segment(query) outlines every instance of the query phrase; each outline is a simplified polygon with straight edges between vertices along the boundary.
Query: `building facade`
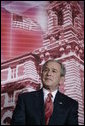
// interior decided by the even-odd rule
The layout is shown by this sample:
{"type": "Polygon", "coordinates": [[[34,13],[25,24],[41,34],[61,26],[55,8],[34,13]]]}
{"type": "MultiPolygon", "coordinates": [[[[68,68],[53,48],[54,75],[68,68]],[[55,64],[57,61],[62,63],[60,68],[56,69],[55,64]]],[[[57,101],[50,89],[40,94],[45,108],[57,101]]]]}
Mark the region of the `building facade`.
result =
{"type": "Polygon", "coordinates": [[[28,92],[37,90],[41,88],[42,86],[40,76],[41,69],[43,64],[49,59],[54,59],[59,60],[64,64],[66,68],[66,72],[65,81],[60,87],[59,90],[70,97],[78,101],[79,105],[78,114],[79,125],[83,125],[84,123],[84,31],[83,27],[84,25],[82,21],[83,16],[83,12],[78,2],[79,1],[51,1],[47,7],[48,22],[47,26],[47,30],[43,35],[43,46],[40,48],[36,49],[32,52],[13,59],[7,61],[2,63],[1,66],[1,123],[4,124],[9,124],[12,116],[12,113],[15,107],[17,99],[19,93],[23,92],[28,91],[28,92]]]}

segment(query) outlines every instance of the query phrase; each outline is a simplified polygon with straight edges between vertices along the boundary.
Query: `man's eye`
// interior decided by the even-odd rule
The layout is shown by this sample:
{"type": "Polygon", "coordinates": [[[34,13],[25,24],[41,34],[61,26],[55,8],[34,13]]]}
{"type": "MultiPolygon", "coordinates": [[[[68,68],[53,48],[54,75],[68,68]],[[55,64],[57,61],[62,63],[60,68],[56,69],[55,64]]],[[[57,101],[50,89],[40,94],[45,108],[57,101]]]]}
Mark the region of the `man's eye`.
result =
{"type": "Polygon", "coordinates": [[[54,70],[51,72],[56,73],[56,71],[54,70]]]}
{"type": "Polygon", "coordinates": [[[45,69],[44,68],[44,72],[47,72],[49,70],[45,69]]]}

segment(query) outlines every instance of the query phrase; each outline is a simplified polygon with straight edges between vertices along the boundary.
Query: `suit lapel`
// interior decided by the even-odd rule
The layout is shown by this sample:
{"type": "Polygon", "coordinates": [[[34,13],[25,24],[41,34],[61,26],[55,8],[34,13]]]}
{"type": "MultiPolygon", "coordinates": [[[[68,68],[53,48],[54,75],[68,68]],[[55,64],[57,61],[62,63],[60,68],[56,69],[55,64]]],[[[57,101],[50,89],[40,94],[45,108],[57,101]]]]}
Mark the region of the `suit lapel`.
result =
{"type": "Polygon", "coordinates": [[[54,104],[54,108],[53,113],[50,119],[49,124],[53,124],[56,125],[57,123],[57,125],[61,123],[61,118],[63,114],[62,114],[64,111],[63,106],[63,102],[60,94],[62,94],[58,91],[55,97],[54,104]]]}
{"type": "Polygon", "coordinates": [[[36,94],[37,98],[37,102],[36,103],[38,107],[39,112],[38,110],[38,112],[40,116],[39,119],[40,117],[40,124],[44,125],[45,124],[45,120],[44,109],[44,102],[43,89],[39,89],[41,90],[36,94]]]}

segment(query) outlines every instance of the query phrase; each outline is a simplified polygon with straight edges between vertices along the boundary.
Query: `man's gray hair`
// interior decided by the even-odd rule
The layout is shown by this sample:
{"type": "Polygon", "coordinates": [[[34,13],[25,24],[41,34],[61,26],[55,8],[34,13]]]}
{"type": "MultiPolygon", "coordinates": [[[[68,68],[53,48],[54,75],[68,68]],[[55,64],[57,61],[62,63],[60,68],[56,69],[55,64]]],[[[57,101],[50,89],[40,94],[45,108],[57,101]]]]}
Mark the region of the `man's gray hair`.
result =
{"type": "Polygon", "coordinates": [[[66,72],[66,69],[64,65],[58,60],[51,59],[51,60],[46,61],[43,66],[42,68],[42,72],[48,63],[49,62],[55,62],[60,64],[61,68],[61,76],[65,76],[66,72]]]}

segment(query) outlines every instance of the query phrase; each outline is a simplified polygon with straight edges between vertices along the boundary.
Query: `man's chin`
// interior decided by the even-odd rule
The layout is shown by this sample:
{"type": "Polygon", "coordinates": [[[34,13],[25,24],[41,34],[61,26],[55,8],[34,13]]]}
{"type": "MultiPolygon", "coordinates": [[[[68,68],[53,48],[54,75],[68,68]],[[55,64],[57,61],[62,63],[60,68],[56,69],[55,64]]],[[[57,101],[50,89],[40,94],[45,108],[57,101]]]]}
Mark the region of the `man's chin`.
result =
{"type": "Polygon", "coordinates": [[[45,83],[46,86],[50,86],[53,85],[52,82],[49,81],[45,83]]]}
{"type": "Polygon", "coordinates": [[[53,81],[49,79],[50,80],[46,80],[43,84],[47,86],[45,87],[49,87],[49,86],[53,85],[53,81]]]}

